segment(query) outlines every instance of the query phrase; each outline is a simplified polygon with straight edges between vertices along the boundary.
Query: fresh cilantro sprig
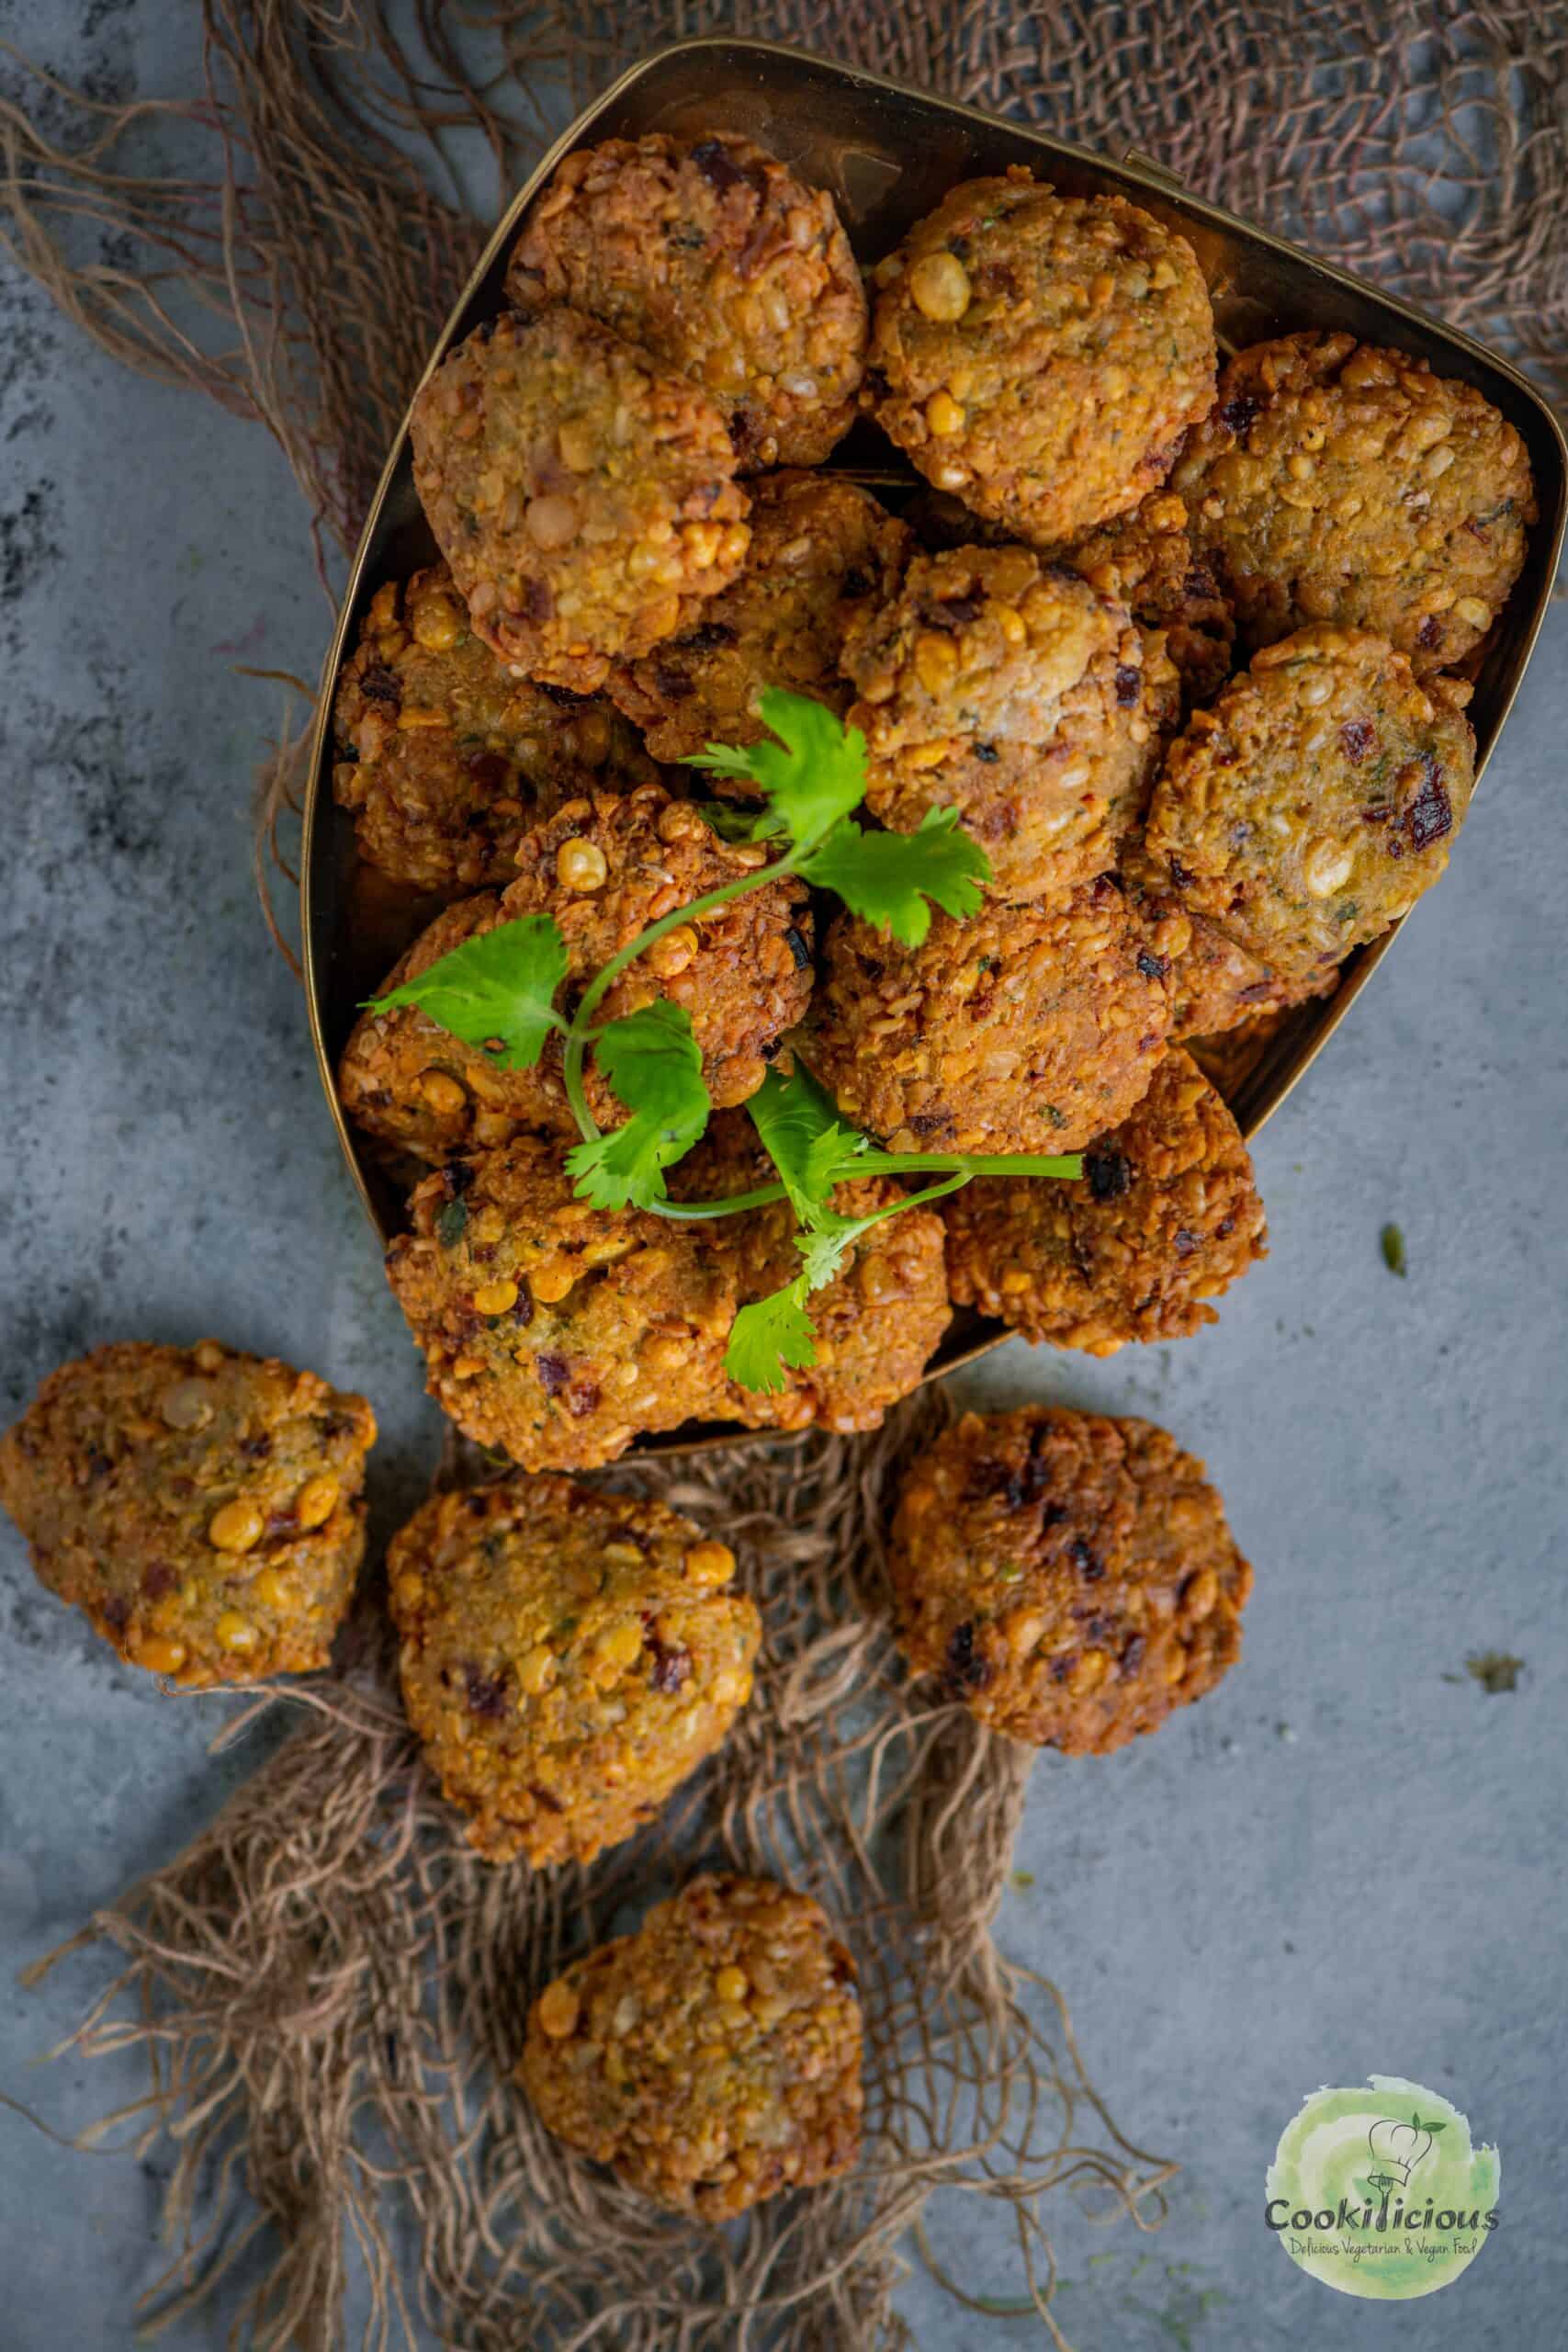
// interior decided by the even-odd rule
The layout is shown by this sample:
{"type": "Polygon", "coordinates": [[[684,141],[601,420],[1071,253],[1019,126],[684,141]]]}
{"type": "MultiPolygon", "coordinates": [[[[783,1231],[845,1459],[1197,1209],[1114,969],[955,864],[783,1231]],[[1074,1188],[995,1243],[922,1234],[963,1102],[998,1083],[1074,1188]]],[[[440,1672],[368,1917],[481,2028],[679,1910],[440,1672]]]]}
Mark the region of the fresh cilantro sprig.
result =
{"type": "Polygon", "coordinates": [[[760,698],[761,715],[775,739],[740,749],[713,744],[683,763],[747,781],[761,793],[767,805],[747,826],[724,825],[728,838],[786,843],[779,868],[834,892],[861,918],[888,931],[904,945],[919,946],[929,933],[932,902],[959,921],[978,911],[991,867],[984,850],[959,828],[956,809],[931,808],[915,834],[866,831],[850,815],[865,797],[865,739],[819,703],[771,687],[760,698]]]}
{"type": "Polygon", "coordinates": [[[724,837],[763,844],[774,853],[766,862],[660,919],[620,949],[587,983],[569,1017],[555,1002],[570,964],[565,941],[552,918],[542,914],[495,925],[370,1005],[378,1012],[412,1006],[504,1068],[535,1068],[552,1032],[560,1036],[563,1083],[581,1139],[567,1157],[579,1197],[605,1211],[634,1207],[681,1220],[705,1221],[787,1198],[795,1215],[801,1271],[788,1284],[737,1312],[725,1363],[742,1386],[771,1393],[816,1359],[808,1297],[835,1279],[863,1235],[892,1215],[941,1198],[983,1173],[1077,1178],[1078,1156],[892,1154],[841,1121],[831,1099],[800,1061],[788,1078],[770,1070],[749,1109],[777,1180],[716,1202],[677,1203],[669,1199],[666,1171],[703,1136],[711,1106],[689,1014],[664,998],[602,1024],[597,1012],[623,971],[669,933],[787,876],[835,892],[856,915],[914,947],[928,936],[933,904],[958,921],[977,912],[990,868],[983,849],[960,829],[954,809],[932,808],[912,835],[867,830],[853,818],[866,793],[865,740],[818,702],[769,688],[760,705],[771,739],[741,749],[711,744],[687,764],[746,781],[762,797],[760,813],[717,804],[707,812],[724,837]],[[857,1177],[921,1174],[941,1180],[858,1216],[833,1208],[836,1187],[857,1177]],[[599,1079],[627,1115],[615,1128],[602,1132],[588,1100],[585,1071],[590,1052],[599,1079]]]}
{"type": "Polygon", "coordinates": [[[562,934],[551,916],[534,915],[470,938],[413,978],[370,1002],[370,1010],[378,1013],[400,1007],[416,1008],[465,1043],[490,1054],[501,1067],[522,1069],[536,1066],[550,1031],[565,1034],[569,1024],[555,1009],[554,999],[568,970],[568,953],[562,934]]]}

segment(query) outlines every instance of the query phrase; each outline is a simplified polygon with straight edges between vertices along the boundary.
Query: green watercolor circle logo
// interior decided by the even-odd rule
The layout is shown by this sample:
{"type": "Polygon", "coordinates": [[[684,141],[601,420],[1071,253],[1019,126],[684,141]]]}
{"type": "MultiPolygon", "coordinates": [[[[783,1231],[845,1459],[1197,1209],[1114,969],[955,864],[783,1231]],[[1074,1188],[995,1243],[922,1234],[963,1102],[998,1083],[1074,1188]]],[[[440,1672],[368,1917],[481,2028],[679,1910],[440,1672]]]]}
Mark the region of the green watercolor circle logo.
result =
{"type": "Polygon", "coordinates": [[[1499,2223],[1500,2157],[1492,2146],[1472,2147],[1468,2120],[1445,2098],[1403,2078],[1372,2075],[1364,2088],[1323,2088],[1311,2095],[1283,2133],[1266,2179],[1265,2220],[1296,2266],[1337,2291],[1371,2300],[1412,2300],[1449,2285],[1466,2268],[1499,2223]]]}

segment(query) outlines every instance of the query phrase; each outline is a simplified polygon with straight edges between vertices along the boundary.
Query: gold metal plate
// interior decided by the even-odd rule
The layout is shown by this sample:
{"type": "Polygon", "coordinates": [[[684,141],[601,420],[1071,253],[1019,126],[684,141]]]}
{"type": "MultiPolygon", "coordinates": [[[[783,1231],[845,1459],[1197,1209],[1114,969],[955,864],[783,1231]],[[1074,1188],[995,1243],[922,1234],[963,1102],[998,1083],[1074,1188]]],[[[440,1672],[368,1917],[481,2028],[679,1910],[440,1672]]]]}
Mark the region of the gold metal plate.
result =
{"type": "MultiPolygon", "coordinates": [[[[505,212],[432,353],[426,377],[452,345],[501,311],[505,260],[533,197],[569,149],[609,138],[723,130],[747,134],[790,164],[806,181],[831,189],[860,261],[878,259],[958,181],[1022,164],[1068,194],[1122,193],[1189,237],[1209,280],[1220,336],[1234,347],[1299,328],[1346,330],[1362,341],[1397,345],[1481,390],[1517,427],[1528,448],[1541,511],[1524,569],[1477,680],[1472,707],[1480,781],[1511,708],[1547,609],[1568,518],[1568,446],[1541,394],[1510,364],[1426,313],[1188,193],[1163,168],[1139,154],[1116,162],[864,72],[766,42],[716,38],[676,44],[631,69],[563,133],[505,212]]],[[[330,709],[338,673],[374,589],[432,560],[435,550],[412,486],[406,416],[385,467],[351,571],[316,722],[305,801],[301,899],[307,1001],[317,1064],[339,1138],[370,1220],[384,1242],[400,1224],[400,1201],[343,1118],[333,1073],[359,1005],[434,909],[382,887],[354,860],[352,823],[334,805],[331,791],[330,709]]],[[[1255,1136],[1320,1051],[1393,944],[1399,926],[1350,959],[1335,997],[1293,1013],[1232,1099],[1244,1135],[1255,1136]]],[[[938,1377],[986,1352],[1008,1335],[1000,1327],[961,1309],[926,1377],[938,1377]]],[[[889,447],[869,425],[859,424],[830,462],[862,473],[888,468],[889,447]]],[[[648,1451],[668,1452],[754,1441],[728,1428],[643,1441],[648,1451]]]]}

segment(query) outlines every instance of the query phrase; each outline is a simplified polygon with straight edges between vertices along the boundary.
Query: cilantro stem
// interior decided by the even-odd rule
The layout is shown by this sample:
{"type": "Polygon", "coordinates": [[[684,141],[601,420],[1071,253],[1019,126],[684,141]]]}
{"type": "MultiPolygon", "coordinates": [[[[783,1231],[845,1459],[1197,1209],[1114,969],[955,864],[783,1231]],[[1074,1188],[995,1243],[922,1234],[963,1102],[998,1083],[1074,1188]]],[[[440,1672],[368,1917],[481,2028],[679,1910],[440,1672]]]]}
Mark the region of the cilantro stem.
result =
{"type": "Polygon", "coordinates": [[[1079,1179],[1082,1172],[1082,1155],[1038,1156],[1023,1154],[989,1155],[889,1154],[874,1149],[865,1154],[848,1156],[835,1174],[840,1182],[868,1174],[897,1174],[958,1170],[966,1178],[988,1175],[1018,1174],[1041,1178],[1079,1179]]]}

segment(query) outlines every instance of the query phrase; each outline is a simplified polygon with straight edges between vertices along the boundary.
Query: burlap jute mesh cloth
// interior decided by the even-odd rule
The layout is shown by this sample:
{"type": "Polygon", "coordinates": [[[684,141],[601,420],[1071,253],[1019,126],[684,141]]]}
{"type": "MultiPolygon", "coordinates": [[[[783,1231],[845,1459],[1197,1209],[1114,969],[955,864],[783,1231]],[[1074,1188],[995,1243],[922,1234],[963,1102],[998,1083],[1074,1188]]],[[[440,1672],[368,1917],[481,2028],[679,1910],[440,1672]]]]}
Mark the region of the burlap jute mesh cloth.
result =
{"type": "MultiPolygon", "coordinates": [[[[942,1404],[924,1397],[873,1439],[746,1451],[643,1471],[641,1482],[736,1543],[768,1622],[766,1672],[737,1737],[650,1835],[584,1871],[490,1870],[470,1858],[421,1770],[398,1707],[374,1589],[340,1674],[304,1693],[307,1721],[190,1849],[95,1919],[126,1961],[76,2043],[146,2057],[148,2098],[115,2123],[171,2141],[174,2265],[155,2312],[209,2293],[240,2343],[323,2351],[343,2342],[351,2278],[370,2300],[369,2340],[500,2346],[855,2347],[897,2344],[895,2247],[936,2188],[1001,2199],[1017,2222],[1020,2285],[1054,2337],[1043,2197],[1071,2184],[1101,2211],[1155,2222],[1168,2166],[1122,2139],[1086,2081],[1052,1988],[1003,1961],[991,1939],[1029,1758],[907,1684],[879,1615],[881,1536],[900,1452],[927,1440],[942,1404]],[[823,1897],[858,1952],[868,2025],[866,2164],[844,2185],[773,2202],[724,2234],[665,2220],[547,2139],[506,2080],[528,1999],[558,1963],[698,1862],[783,1872],[823,1897]]],[[[8,62],[0,107],[0,234],[78,323],[118,356],[266,424],[299,477],[323,573],[353,540],[409,390],[482,241],[444,165],[456,137],[492,157],[499,199],[569,111],[633,58],[669,40],[722,29],[798,42],[1114,152],[1136,145],[1190,185],[1426,303],[1514,353],[1561,400],[1568,390],[1568,14],[1557,6],[1250,0],[1195,8],[789,0],[780,5],[412,6],[391,30],[377,0],[202,0],[206,96],[197,104],[99,107],[8,62]]]]}

